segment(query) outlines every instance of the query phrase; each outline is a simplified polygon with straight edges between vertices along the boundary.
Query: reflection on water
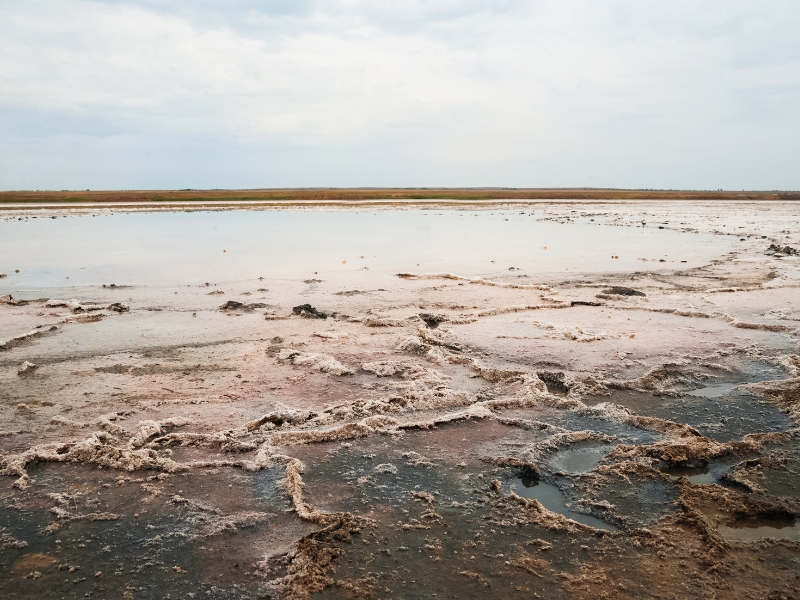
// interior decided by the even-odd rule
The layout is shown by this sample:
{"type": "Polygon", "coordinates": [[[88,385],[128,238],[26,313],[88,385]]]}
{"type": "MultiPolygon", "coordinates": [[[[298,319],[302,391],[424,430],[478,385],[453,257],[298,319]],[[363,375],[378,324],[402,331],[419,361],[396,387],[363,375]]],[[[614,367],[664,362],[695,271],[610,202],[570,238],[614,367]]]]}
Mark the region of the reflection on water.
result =
{"type": "Polygon", "coordinates": [[[720,525],[718,529],[723,537],[730,540],[745,541],[755,541],[767,538],[786,539],[800,542],[800,524],[796,523],[794,519],[775,519],[753,518],[739,520],[730,525],[720,525]]]}
{"type": "Polygon", "coordinates": [[[581,271],[620,272],[638,268],[640,258],[686,261],[681,267],[694,267],[727,251],[730,241],[716,236],[627,227],[609,227],[587,222],[564,224],[538,220],[542,212],[451,210],[438,212],[421,209],[400,210],[285,210],[192,212],[106,213],[96,218],[87,215],[64,218],[33,218],[23,221],[0,221],[0,267],[7,272],[21,271],[0,283],[0,289],[9,291],[68,285],[132,284],[137,285],[195,284],[204,281],[227,282],[260,277],[298,279],[354,278],[367,274],[388,276],[401,271],[424,272],[450,271],[465,275],[508,276],[511,266],[523,276],[581,271]]]}
{"type": "Polygon", "coordinates": [[[709,465],[702,465],[700,466],[667,466],[662,469],[663,472],[677,478],[685,475],[690,482],[697,484],[712,484],[716,482],[717,478],[716,474],[710,471],[709,465]]]}
{"type": "Polygon", "coordinates": [[[563,515],[570,519],[597,529],[602,529],[615,532],[617,528],[593,516],[572,511],[566,506],[562,492],[557,486],[537,480],[525,477],[516,479],[519,484],[516,490],[517,494],[525,498],[538,500],[543,506],[549,510],[563,515]]]}
{"type": "Polygon", "coordinates": [[[569,474],[578,474],[585,473],[593,469],[604,457],[608,453],[609,449],[603,446],[583,446],[568,449],[560,452],[551,458],[548,464],[554,470],[569,474]]]}
{"type": "Polygon", "coordinates": [[[726,395],[731,390],[739,384],[734,383],[724,383],[687,392],[687,395],[711,398],[720,397],[726,395]]]}

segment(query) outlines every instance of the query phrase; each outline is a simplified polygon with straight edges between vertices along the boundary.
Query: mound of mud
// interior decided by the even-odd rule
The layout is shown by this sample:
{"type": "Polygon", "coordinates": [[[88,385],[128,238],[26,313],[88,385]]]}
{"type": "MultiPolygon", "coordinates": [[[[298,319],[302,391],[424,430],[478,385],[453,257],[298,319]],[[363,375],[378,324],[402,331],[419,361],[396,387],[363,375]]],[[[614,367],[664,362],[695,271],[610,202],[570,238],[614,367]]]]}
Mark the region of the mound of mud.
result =
{"type": "Polygon", "coordinates": [[[602,290],[602,294],[608,295],[625,296],[631,296],[646,297],[645,293],[635,289],[627,287],[619,286],[612,286],[612,287],[602,290]]]}
{"type": "Polygon", "coordinates": [[[292,312],[297,315],[307,318],[316,319],[327,319],[328,315],[319,311],[315,308],[309,304],[304,304],[297,306],[293,307],[292,312]]]}

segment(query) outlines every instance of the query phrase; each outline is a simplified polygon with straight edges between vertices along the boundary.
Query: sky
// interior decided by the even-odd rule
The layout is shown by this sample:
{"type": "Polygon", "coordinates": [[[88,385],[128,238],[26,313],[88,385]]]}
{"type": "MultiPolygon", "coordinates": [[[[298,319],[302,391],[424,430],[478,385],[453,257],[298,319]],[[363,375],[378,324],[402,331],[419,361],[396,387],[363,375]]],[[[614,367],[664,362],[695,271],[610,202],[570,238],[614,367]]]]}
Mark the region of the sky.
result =
{"type": "Polygon", "coordinates": [[[795,0],[524,0],[227,0],[0,0],[0,189],[158,189],[314,187],[606,187],[660,189],[800,189],[800,3],[795,0]]]}

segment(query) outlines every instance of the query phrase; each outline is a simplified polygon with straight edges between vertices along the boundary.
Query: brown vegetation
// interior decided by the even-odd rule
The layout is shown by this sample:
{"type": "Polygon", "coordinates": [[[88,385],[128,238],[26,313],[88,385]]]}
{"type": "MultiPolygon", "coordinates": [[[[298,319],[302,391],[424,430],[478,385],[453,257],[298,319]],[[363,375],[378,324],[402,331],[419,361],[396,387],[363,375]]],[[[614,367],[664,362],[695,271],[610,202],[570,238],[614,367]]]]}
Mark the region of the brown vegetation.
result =
{"type": "Polygon", "coordinates": [[[506,200],[626,200],[646,199],[667,200],[799,200],[799,192],[747,191],[635,190],[621,189],[563,188],[332,188],[286,188],[281,189],[227,190],[195,190],[55,191],[10,191],[0,192],[0,203],[71,203],[106,202],[122,203],[167,201],[171,202],[264,201],[292,202],[297,201],[334,201],[353,202],[371,200],[397,201],[408,200],[460,200],[483,201],[506,200]]]}

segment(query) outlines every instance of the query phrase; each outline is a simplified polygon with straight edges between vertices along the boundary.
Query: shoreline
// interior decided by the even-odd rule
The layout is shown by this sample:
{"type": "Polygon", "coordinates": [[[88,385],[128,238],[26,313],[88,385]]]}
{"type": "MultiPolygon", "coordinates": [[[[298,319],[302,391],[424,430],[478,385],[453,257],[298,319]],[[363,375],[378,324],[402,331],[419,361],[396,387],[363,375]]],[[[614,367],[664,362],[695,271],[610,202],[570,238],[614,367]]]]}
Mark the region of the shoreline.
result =
{"type": "Polygon", "coordinates": [[[511,203],[627,202],[650,201],[787,201],[800,200],[800,192],[788,190],[699,191],[695,190],[650,190],[574,188],[296,188],[275,188],[277,189],[187,190],[122,190],[0,191],[0,208],[67,206],[181,205],[192,206],[199,204],[240,205],[315,205],[404,204],[417,205],[426,203],[439,204],[471,205],[511,203]]]}
{"type": "Polygon", "coordinates": [[[0,211],[67,209],[126,209],[171,210],[179,209],[204,210],[264,208],[327,207],[347,208],[352,207],[477,207],[558,205],[562,206],[571,204],[588,205],[601,205],[616,204],[625,205],[658,202],[690,202],[720,205],[730,204],[739,205],[748,203],[769,204],[778,204],[796,202],[791,198],[705,198],[700,200],[687,198],[655,198],[517,198],[469,200],[456,198],[404,199],[338,199],[250,200],[173,200],[74,202],[70,201],[42,202],[24,202],[6,203],[0,200],[0,211]]]}

